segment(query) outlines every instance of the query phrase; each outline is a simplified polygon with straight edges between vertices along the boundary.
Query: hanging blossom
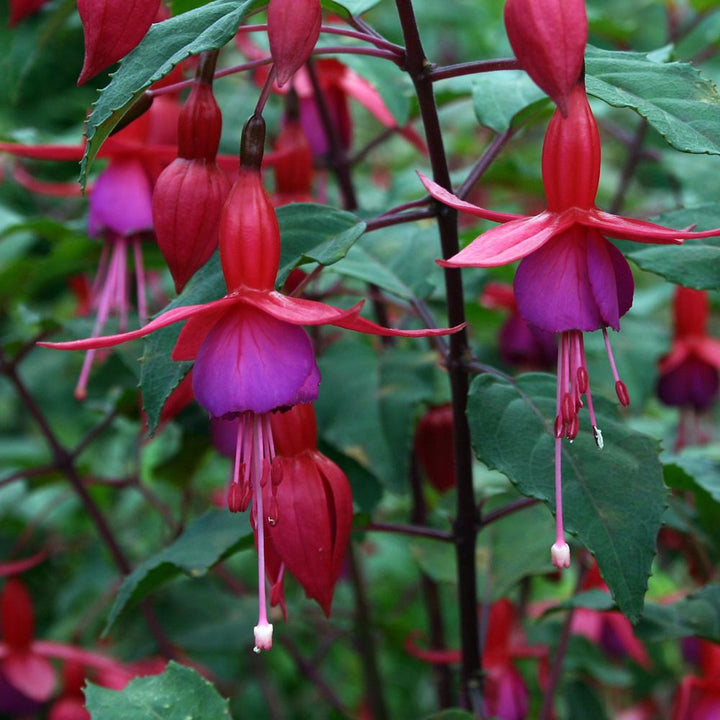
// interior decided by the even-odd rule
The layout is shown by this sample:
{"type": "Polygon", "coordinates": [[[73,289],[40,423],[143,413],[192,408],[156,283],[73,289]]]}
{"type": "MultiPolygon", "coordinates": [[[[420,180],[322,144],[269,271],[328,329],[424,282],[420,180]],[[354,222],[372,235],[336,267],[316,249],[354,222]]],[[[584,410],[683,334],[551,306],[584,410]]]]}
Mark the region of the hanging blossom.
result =
{"type": "Polygon", "coordinates": [[[662,403],[680,408],[681,416],[675,448],[679,450],[688,445],[707,441],[700,429],[700,414],[706,412],[717,400],[720,389],[720,341],[707,335],[707,325],[709,313],[709,299],[706,291],[678,287],[674,297],[674,333],[671,351],[660,360],[657,393],[662,403]]]}
{"type": "Polygon", "coordinates": [[[596,121],[588,103],[583,82],[578,82],[569,95],[567,118],[557,109],[547,129],[542,154],[542,173],[548,208],[534,217],[490,211],[465,202],[420,174],[421,181],[435,199],[460,211],[502,224],[482,234],[449,260],[437,260],[443,267],[493,267],[521,260],[514,279],[514,290],[519,314],[538,330],[560,334],[557,371],[557,412],[554,425],[556,469],[556,506],[557,536],[551,552],[556,567],[569,567],[569,547],[564,539],[561,492],[561,438],[573,440],[579,431],[578,412],[586,403],[596,444],[602,449],[604,439],[595,419],[582,333],[602,329],[617,396],[623,405],[629,405],[628,390],[619,375],[607,332],[608,327],[620,331],[620,318],[632,305],[634,283],[631,270],[623,255],[604,235],[640,242],[679,244],[681,239],[720,236],[720,229],[697,232],[671,229],[645,221],[613,215],[597,208],[595,204],[600,172],[600,140],[596,121]]]}
{"type": "MultiPolygon", "coordinates": [[[[153,185],[162,169],[176,155],[177,127],[179,107],[174,97],[164,96],[153,103],[148,112],[108,139],[98,155],[109,161],[89,191],[88,235],[103,242],[98,271],[90,291],[90,307],[97,313],[92,335],[99,335],[110,317],[116,316],[121,329],[126,329],[131,306],[130,293],[132,278],[128,254],[133,258],[137,308],[141,323],[147,318],[146,285],[141,246],[143,241],[153,237],[152,200],[153,185]]],[[[0,142],[0,151],[24,158],[51,160],[81,160],[85,146],[39,145],[31,146],[0,142]]],[[[18,167],[13,176],[30,191],[58,196],[80,195],[80,189],[76,183],[42,183],[18,167]]],[[[79,400],[85,397],[89,375],[96,353],[90,350],[86,355],[74,394],[79,400]]]]}
{"type": "Polygon", "coordinates": [[[176,322],[185,321],[172,354],[173,360],[195,360],[193,371],[193,390],[196,398],[213,418],[239,419],[235,458],[235,478],[229,499],[230,509],[244,505],[244,488],[250,487],[254,522],[257,529],[260,587],[258,623],[255,628],[255,647],[258,651],[272,647],[272,627],[267,621],[264,586],[265,569],[264,548],[265,529],[262,488],[268,481],[275,452],[271,420],[271,413],[316,400],[320,378],[312,344],[302,325],[330,324],[364,333],[417,337],[445,334],[457,329],[401,330],[382,327],[360,316],[361,303],[347,310],[300,298],[286,296],[274,290],[280,255],[280,235],[276,214],[264,188],[260,172],[265,132],[263,118],[253,115],[243,131],[240,172],[221,215],[219,232],[221,264],[228,292],[222,299],[204,304],[179,307],[163,313],[141,329],[117,335],[60,343],[40,343],[45,346],[68,350],[105,348],[142,337],[176,322]]]}
{"type": "Polygon", "coordinates": [[[709,720],[720,716],[720,648],[715,644],[705,641],[700,641],[700,674],[686,677],[682,680],[675,697],[671,720],[709,720]]]}
{"type": "MultiPolygon", "coordinates": [[[[253,520],[258,549],[264,552],[266,578],[270,585],[270,606],[280,606],[287,620],[283,584],[286,570],[295,576],[309,598],[315,599],[329,617],[335,585],[339,576],[350,535],[353,513],[351,488],[343,471],[317,449],[317,430],[313,404],[295,405],[287,411],[271,413],[270,420],[275,455],[271,462],[269,476],[263,487],[264,544],[260,546],[258,539],[259,529],[253,520]]],[[[227,495],[227,505],[231,511],[245,511],[252,497],[251,467],[235,464],[227,495]]],[[[240,420],[236,418],[232,420],[212,419],[211,426],[213,441],[220,453],[231,458],[235,458],[240,420]]]]}

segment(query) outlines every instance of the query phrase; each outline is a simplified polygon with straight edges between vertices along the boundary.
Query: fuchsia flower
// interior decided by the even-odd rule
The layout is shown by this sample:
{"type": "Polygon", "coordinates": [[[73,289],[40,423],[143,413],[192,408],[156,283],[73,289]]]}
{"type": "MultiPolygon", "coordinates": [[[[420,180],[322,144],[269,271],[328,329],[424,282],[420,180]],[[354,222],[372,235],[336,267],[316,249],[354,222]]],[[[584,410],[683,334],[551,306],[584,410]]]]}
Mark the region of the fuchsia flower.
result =
{"type": "Polygon", "coordinates": [[[9,22],[9,26],[11,27],[15,25],[25,18],[35,13],[43,5],[48,1],[46,0],[9,0],[10,11],[9,22]]]}
{"type": "MultiPolygon", "coordinates": [[[[523,658],[537,658],[544,662],[547,658],[547,649],[543,647],[527,645],[522,628],[517,617],[516,609],[508,599],[504,598],[492,604],[489,614],[482,658],[482,666],[485,674],[484,689],[485,714],[489,717],[495,717],[501,720],[526,720],[529,708],[529,694],[523,678],[514,665],[515,660],[523,658]]],[[[415,642],[418,633],[413,633],[406,639],[405,648],[410,654],[429,663],[438,664],[458,663],[462,658],[459,650],[429,650],[418,647],[415,642]]]]}
{"type": "Polygon", "coordinates": [[[491,309],[504,309],[509,311],[509,315],[499,331],[498,339],[500,355],[503,361],[511,366],[525,371],[549,369],[555,362],[557,355],[557,345],[554,334],[539,329],[527,322],[519,313],[512,286],[504,283],[490,282],[485,287],[480,298],[480,303],[485,307],[491,309]]]}
{"type": "Polygon", "coordinates": [[[270,0],[268,8],[268,38],[276,72],[277,84],[281,87],[287,83],[295,73],[309,58],[319,37],[322,20],[322,12],[319,0],[270,0]]]}
{"type": "Polygon", "coordinates": [[[700,641],[700,660],[701,674],[697,676],[688,676],[683,679],[675,697],[673,712],[671,720],[714,720],[720,716],[720,647],[707,641],[700,641]]]}
{"type": "Polygon", "coordinates": [[[277,217],[262,183],[260,169],[265,132],[262,117],[253,116],[244,129],[242,144],[242,165],[220,219],[220,259],[229,294],[217,301],[168,310],[139,330],[113,336],[42,345],[66,350],[105,348],[137,338],[186,319],[172,355],[175,360],[194,360],[193,388],[197,401],[215,418],[239,418],[234,476],[229,499],[230,509],[239,509],[245,504],[245,488],[251,488],[258,543],[260,588],[260,613],[255,632],[256,650],[271,649],[273,627],[267,622],[264,587],[265,567],[265,530],[262,486],[268,481],[275,452],[270,413],[317,399],[320,378],[311,341],[301,325],[331,324],[365,333],[421,337],[448,333],[453,330],[398,330],[381,327],[359,316],[361,304],[346,310],[303,299],[285,296],[273,290],[279,266],[280,238],[277,217]]]}
{"type": "MultiPolygon", "coordinates": [[[[132,280],[129,276],[128,252],[133,255],[138,314],[143,323],[147,316],[144,273],[141,246],[142,240],[153,236],[152,199],[153,185],[161,168],[172,160],[176,154],[175,143],[177,139],[177,100],[165,95],[153,104],[148,112],[108,139],[99,154],[110,161],[90,190],[88,232],[91,237],[102,239],[104,243],[97,274],[90,293],[90,303],[97,313],[92,335],[99,335],[110,316],[117,315],[121,330],[126,328],[130,305],[129,296],[132,280]]],[[[0,150],[20,157],[53,160],[81,160],[84,146],[27,146],[0,142],[0,150]]],[[[86,355],[75,392],[77,399],[84,399],[95,351],[91,350],[86,355]]],[[[74,183],[68,187],[54,189],[56,193],[79,195],[80,188],[74,183]]],[[[30,190],[42,191],[32,179],[27,185],[30,190]]]]}
{"type": "Polygon", "coordinates": [[[522,259],[515,276],[514,287],[518,310],[524,319],[537,329],[561,334],[558,356],[558,389],[555,428],[557,538],[552,548],[553,563],[559,567],[568,567],[570,559],[569,547],[564,539],[561,494],[561,438],[575,439],[579,429],[578,411],[586,402],[596,443],[602,448],[603,440],[595,419],[584,351],[583,332],[602,329],[619,400],[624,405],[630,404],[626,385],[620,380],[607,333],[607,326],[619,331],[619,319],[632,305],[634,284],[631,270],[623,255],[602,234],[641,242],[680,243],[683,238],[720,236],[720,229],[698,232],[675,230],[644,221],[613,215],[598,209],[595,204],[600,172],[600,140],[596,122],[588,103],[583,83],[577,83],[569,94],[567,118],[556,110],[547,129],[543,150],[542,169],[548,209],[531,217],[488,211],[465,202],[420,174],[423,184],[434,198],[458,210],[503,224],[484,233],[450,259],[437,261],[443,267],[493,267],[522,259]]]}
{"type": "Polygon", "coordinates": [[[677,287],[674,300],[674,335],[671,351],[660,360],[659,367],[660,375],[657,387],[657,394],[664,404],[681,408],[681,420],[675,449],[680,449],[688,444],[696,444],[703,439],[700,431],[698,414],[709,409],[717,399],[720,388],[720,341],[706,335],[709,312],[708,292],[681,287],[677,287]]]}

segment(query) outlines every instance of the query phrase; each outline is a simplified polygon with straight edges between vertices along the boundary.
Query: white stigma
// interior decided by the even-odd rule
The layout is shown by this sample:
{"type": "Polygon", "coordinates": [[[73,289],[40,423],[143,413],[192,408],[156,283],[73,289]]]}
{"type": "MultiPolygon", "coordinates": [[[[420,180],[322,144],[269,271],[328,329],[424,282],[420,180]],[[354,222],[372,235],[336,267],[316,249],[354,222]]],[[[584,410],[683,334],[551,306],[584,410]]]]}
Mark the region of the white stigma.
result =
{"type": "Polygon", "coordinates": [[[564,542],[556,542],[551,547],[551,552],[552,562],[555,567],[559,569],[568,568],[570,565],[570,549],[568,544],[564,542]]]}
{"type": "Polygon", "coordinates": [[[257,624],[254,628],[255,645],[253,649],[254,653],[259,653],[263,650],[268,650],[272,649],[273,625],[266,622],[263,624],[257,624]]]}
{"type": "Polygon", "coordinates": [[[592,429],[595,442],[598,448],[602,450],[604,446],[604,441],[602,432],[599,427],[593,425],[592,429]]]}

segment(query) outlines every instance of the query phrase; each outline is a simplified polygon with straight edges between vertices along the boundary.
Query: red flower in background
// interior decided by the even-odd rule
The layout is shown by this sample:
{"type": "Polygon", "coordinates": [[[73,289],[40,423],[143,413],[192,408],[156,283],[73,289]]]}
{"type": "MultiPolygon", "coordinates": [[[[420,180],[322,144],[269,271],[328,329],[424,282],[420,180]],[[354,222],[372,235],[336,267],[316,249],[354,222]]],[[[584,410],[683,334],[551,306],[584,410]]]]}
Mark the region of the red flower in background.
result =
{"type": "Polygon", "coordinates": [[[707,440],[700,428],[700,414],[708,410],[716,402],[720,389],[720,342],[706,334],[709,314],[708,292],[681,287],[677,287],[673,303],[674,317],[674,332],[671,351],[660,360],[657,393],[661,401],[668,405],[681,408],[681,417],[676,444],[676,451],[687,445],[699,444],[707,440]]]}
{"type": "Polygon", "coordinates": [[[720,647],[707,641],[700,641],[700,675],[684,677],[675,696],[671,720],[714,720],[720,716],[720,647]]]}

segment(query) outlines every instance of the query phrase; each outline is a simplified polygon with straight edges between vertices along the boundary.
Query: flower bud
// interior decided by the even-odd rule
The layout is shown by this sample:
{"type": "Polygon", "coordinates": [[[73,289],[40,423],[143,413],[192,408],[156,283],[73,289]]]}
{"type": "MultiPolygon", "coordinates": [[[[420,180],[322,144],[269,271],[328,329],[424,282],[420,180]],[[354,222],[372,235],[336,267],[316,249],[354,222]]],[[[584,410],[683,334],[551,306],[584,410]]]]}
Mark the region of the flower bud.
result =
{"type": "Polygon", "coordinates": [[[271,54],[275,65],[278,86],[283,86],[308,59],[318,39],[322,20],[322,14],[319,0],[270,0],[268,11],[268,36],[271,54]]]}
{"type": "Polygon", "coordinates": [[[554,100],[563,115],[568,113],[567,103],[570,92],[583,75],[584,53],[587,40],[588,27],[584,0],[507,0],[504,13],[506,29],[510,43],[521,66],[538,86],[554,100]]]}

